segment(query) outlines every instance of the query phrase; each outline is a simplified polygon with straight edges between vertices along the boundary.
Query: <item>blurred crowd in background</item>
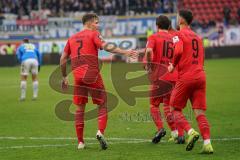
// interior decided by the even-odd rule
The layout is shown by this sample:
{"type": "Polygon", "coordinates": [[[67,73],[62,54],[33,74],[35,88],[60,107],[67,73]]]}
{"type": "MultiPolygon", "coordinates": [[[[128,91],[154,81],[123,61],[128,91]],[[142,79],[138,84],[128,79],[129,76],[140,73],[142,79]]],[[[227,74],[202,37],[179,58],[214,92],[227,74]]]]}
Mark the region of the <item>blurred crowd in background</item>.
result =
{"type": "MultiPolygon", "coordinates": [[[[133,14],[133,15],[137,14],[170,13],[176,12],[176,0],[41,0],[41,9],[47,12],[48,16],[56,17],[57,16],[66,16],[70,13],[75,12],[88,12],[92,11],[100,15],[120,15],[133,14]]],[[[12,13],[17,14],[19,18],[25,15],[30,16],[30,12],[33,10],[38,10],[40,6],[38,4],[38,0],[0,0],[0,13],[12,13]]]]}
{"type": "Polygon", "coordinates": [[[178,9],[184,8],[188,8],[192,10],[194,14],[195,18],[192,26],[196,29],[200,28],[203,29],[207,29],[212,27],[216,27],[217,24],[220,23],[227,25],[236,25],[240,24],[240,1],[236,0],[193,0],[40,0],[41,4],[38,0],[0,0],[0,21],[4,18],[3,14],[15,14],[17,19],[33,19],[33,11],[39,10],[40,7],[42,9],[40,11],[43,18],[52,17],[78,17],[82,15],[87,12],[94,12],[100,15],[141,15],[145,15],[167,13],[176,13],[178,9]]]}

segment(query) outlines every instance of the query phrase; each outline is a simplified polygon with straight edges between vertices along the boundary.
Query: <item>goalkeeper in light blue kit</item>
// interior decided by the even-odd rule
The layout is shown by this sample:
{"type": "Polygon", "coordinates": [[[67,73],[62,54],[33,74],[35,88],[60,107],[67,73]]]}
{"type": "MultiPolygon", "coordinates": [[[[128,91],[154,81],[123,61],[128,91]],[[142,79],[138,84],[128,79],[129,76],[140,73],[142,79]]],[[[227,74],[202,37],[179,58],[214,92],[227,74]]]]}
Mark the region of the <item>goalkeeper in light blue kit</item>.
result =
{"type": "Polygon", "coordinates": [[[32,74],[33,90],[33,100],[36,100],[38,96],[38,85],[39,85],[37,77],[38,73],[40,69],[41,61],[41,56],[38,50],[34,44],[31,43],[30,44],[28,39],[23,39],[23,44],[20,45],[17,50],[16,54],[18,59],[21,64],[21,81],[20,85],[21,91],[20,101],[24,101],[26,97],[27,79],[29,72],[32,74]]]}

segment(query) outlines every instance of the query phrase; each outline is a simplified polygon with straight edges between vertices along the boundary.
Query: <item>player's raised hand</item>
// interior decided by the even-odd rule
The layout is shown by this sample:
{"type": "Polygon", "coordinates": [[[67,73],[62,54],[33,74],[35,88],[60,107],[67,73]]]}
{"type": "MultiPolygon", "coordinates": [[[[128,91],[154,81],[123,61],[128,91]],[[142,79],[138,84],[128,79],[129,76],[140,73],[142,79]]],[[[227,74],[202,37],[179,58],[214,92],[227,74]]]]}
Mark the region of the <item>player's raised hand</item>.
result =
{"type": "Polygon", "coordinates": [[[67,77],[63,77],[62,84],[61,83],[62,87],[61,85],[62,89],[63,90],[67,90],[68,88],[68,81],[67,77]]]}
{"type": "Polygon", "coordinates": [[[172,63],[169,63],[168,70],[171,74],[174,70],[174,67],[172,63]]]}
{"type": "Polygon", "coordinates": [[[136,50],[127,50],[127,54],[130,58],[135,59],[137,59],[139,54],[140,53],[136,50]]]}

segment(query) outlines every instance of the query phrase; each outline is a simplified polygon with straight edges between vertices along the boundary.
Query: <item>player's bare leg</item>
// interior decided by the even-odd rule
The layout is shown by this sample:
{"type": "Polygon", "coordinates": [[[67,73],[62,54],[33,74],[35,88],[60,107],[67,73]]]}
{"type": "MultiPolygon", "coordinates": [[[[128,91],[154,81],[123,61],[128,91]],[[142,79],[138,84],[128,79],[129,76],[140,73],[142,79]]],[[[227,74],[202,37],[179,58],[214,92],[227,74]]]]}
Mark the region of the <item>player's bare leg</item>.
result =
{"type": "Polygon", "coordinates": [[[210,127],[207,119],[205,113],[205,111],[200,109],[194,109],[194,113],[197,121],[198,122],[198,126],[201,133],[202,137],[204,141],[203,146],[201,153],[206,154],[212,154],[213,152],[213,148],[211,144],[210,135],[210,127]]]}
{"type": "Polygon", "coordinates": [[[99,104],[98,113],[98,130],[96,136],[96,137],[100,144],[101,149],[106,150],[108,146],[107,147],[107,143],[104,137],[104,132],[106,128],[108,116],[107,111],[107,107],[105,102],[104,104],[100,105],[99,104]]]}
{"type": "Polygon", "coordinates": [[[38,82],[37,75],[36,74],[32,74],[32,81],[33,85],[32,83],[33,87],[33,98],[31,99],[36,100],[38,96],[38,89],[39,83],[38,82]]]}
{"type": "Polygon", "coordinates": [[[193,149],[194,145],[197,141],[198,140],[200,135],[199,134],[199,133],[194,130],[186,119],[182,112],[182,110],[172,107],[171,109],[174,116],[174,120],[176,123],[176,125],[184,129],[188,134],[188,138],[187,142],[186,151],[191,151],[193,149]]]}
{"type": "Polygon", "coordinates": [[[76,110],[75,117],[75,127],[78,140],[78,149],[84,149],[85,147],[83,135],[84,129],[84,118],[85,106],[87,105],[83,104],[82,105],[78,105],[76,110]]]}
{"type": "Polygon", "coordinates": [[[27,75],[21,75],[21,79],[20,86],[21,92],[20,101],[24,101],[26,97],[27,82],[27,75]]]}
{"type": "Polygon", "coordinates": [[[158,130],[154,137],[153,136],[152,143],[156,144],[160,142],[161,141],[161,137],[162,139],[166,134],[166,132],[164,128],[163,127],[163,123],[161,118],[161,114],[159,109],[159,105],[152,105],[151,103],[150,109],[151,115],[154,122],[158,130]]]}

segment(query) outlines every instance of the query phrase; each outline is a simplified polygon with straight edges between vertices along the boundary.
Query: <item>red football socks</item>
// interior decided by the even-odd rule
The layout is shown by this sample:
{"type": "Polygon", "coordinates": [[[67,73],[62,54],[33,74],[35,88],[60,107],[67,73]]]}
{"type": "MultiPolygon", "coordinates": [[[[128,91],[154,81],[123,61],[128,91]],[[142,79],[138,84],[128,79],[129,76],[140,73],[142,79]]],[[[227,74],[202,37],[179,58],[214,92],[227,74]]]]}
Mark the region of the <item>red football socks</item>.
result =
{"type": "Polygon", "coordinates": [[[175,110],[173,111],[174,119],[174,120],[179,130],[179,128],[182,128],[187,132],[192,128],[189,123],[184,116],[182,112],[182,111],[175,110]]]}
{"type": "Polygon", "coordinates": [[[205,115],[203,114],[199,115],[196,119],[197,119],[199,129],[203,138],[203,140],[210,139],[210,127],[207,119],[205,115]]]}
{"type": "Polygon", "coordinates": [[[104,133],[104,132],[106,128],[108,118],[107,109],[106,107],[100,106],[99,105],[98,114],[98,128],[103,135],[104,133]]]}
{"type": "Polygon", "coordinates": [[[84,125],[84,108],[82,109],[78,109],[76,110],[75,119],[75,127],[78,140],[78,143],[82,142],[84,143],[83,137],[84,125]]]}
{"type": "Polygon", "coordinates": [[[164,105],[163,107],[165,118],[169,127],[171,130],[172,131],[176,130],[176,126],[174,120],[173,115],[170,111],[170,106],[168,106],[164,105]]]}
{"type": "Polygon", "coordinates": [[[163,123],[161,118],[161,114],[158,106],[151,105],[150,111],[151,113],[152,118],[154,122],[158,129],[158,131],[163,128],[163,123]]]}

